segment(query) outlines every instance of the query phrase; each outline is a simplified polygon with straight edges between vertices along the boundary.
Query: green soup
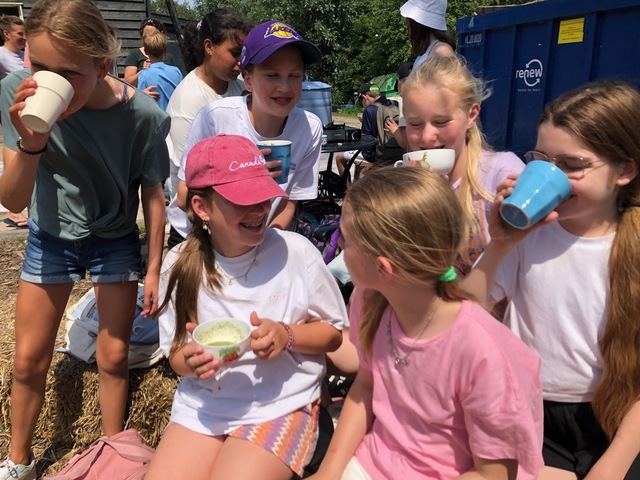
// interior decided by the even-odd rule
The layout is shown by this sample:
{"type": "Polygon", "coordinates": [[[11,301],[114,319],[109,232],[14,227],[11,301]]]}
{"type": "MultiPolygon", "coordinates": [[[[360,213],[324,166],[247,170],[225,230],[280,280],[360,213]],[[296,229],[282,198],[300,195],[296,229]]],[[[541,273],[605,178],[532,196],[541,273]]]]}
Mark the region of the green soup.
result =
{"type": "Polygon", "coordinates": [[[243,330],[230,322],[223,322],[218,323],[200,334],[199,339],[201,343],[211,346],[221,347],[222,346],[228,346],[242,341],[245,337],[243,330]]]}

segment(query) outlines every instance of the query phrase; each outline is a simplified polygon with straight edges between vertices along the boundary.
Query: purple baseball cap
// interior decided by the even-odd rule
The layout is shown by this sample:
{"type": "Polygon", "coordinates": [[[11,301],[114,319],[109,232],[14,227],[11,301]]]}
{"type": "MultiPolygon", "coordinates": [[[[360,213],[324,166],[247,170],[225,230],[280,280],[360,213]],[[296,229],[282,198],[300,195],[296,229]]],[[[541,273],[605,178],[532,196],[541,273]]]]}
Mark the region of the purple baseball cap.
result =
{"type": "Polygon", "coordinates": [[[322,54],[316,45],[303,39],[292,27],[285,23],[272,20],[258,25],[252,29],[246,37],[243,46],[241,54],[240,65],[241,70],[245,70],[248,65],[253,64],[259,64],[263,62],[276,51],[285,45],[292,44],[297,46],[301,51],[305,65],[318,62],[322,58],[322,54]]]}

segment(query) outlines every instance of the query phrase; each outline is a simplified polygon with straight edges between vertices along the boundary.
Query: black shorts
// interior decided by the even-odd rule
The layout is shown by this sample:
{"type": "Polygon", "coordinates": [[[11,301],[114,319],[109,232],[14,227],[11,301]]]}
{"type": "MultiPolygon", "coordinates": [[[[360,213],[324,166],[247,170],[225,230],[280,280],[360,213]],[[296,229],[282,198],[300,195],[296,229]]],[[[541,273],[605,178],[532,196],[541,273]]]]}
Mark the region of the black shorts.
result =
{"type": "MultiPolygon", "coordinates": [[[[567,403],[548,401],[544,401],[544,437],[543,454],[545,465],[574,472],[580,479],[585,477],[590,470],[607,449],[610,443],[595,417],[590,403],[567,403]]],[[[624,480],[640,480],[640,456],[638,456],[633,463],[624,480]]]]}

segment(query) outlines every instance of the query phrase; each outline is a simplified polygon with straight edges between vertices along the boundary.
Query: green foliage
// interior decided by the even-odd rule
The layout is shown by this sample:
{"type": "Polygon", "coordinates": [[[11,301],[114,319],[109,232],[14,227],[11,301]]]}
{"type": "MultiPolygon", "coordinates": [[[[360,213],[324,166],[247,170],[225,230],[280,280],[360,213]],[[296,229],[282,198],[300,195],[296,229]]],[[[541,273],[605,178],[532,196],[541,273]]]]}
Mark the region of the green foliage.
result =
{"type": "MultiPolygon", "coordinates": [[[[324,54],[321,64],[309,67],[308,79],[322,81],[333,86],[333,104],[352,103],[354,91],[363,83],[376,76],[394,72],[400,63],[411,60],[412,56],[405,23],[398,11],[405,0],[195,0],[195,10],[199,19],[214,8],[229,8],[243,14],[255,24],[271,19],[278,19],[290,24],[306,39],[316,43],[324,54]]],[[[447,25],[455,33],[456,19],[473,15],[477,7],[483,6],[522,4],[530,0],[448,0],[447,25]]],[[[152,0],[152,5],[158,3],[163,4],[166,0],[152,0]]]]}
{"type": "MultiPolygon", "coordinates": [[[[194,20],[198,19],[198,14],[195,10],[191,8],[186,0],[174,0],[175,7],[179,18],[189,20],[194,20]]],[[[151,0],[150,7],[151,12],[154,13],[164,15],[169,15],[169,11],[167,5],[166,0],[151,0]]]]}

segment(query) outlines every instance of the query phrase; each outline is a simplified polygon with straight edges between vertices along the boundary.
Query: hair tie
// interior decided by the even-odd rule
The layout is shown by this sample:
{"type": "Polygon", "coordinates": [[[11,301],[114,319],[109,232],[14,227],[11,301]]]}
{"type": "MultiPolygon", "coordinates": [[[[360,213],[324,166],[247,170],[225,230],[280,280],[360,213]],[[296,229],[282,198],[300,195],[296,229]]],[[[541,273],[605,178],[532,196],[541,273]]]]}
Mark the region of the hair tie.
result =
{"type": "Polygon", "coordinates": [[[201,20],[197,23],[196,28],[198,30],[200,30],[201,29],[203,20],[201,20]]]}
{"type": "Polygon", "coordinates": [[[623,206],[618,207],[618,212],[621,213],[625,212],[625,211],[634,207],[640,207],[640,202],[630,202],[623,206]]]}
{"type": "Polygon", "coordinates": [[[450,266],[448,270],[439,276],[438,279],[439,280],[443,282],[450,282],[455,280],[457,276],[456,272],[453,266],[450,266]]]}

